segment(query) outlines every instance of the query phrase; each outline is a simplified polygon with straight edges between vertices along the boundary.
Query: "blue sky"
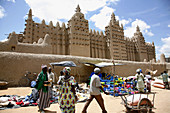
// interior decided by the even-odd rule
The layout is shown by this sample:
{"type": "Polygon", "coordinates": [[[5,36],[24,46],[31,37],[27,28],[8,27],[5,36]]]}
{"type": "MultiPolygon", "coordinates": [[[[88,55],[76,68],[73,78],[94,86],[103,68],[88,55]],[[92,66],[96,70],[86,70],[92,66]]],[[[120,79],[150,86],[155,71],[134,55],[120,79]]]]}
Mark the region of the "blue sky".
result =
{"type": "Polygon", "coordinates": [[[40,23],[44,18],[47,25],[52,20],[54,27],[56,24],[56,22],[60,22],[60,25],[63,22],[67,23],[68,20],[72,17],[75,12],[75,8],[77,7],[77,4],[80,4],[81,12],[85,14],[85,18],[89,21],[89,27],[96,30],[100,31],[104,31],[105,28],[108,24],[111,17],[111,13],[114,12],[116,16],[120,23],[124,24],[124,33],[126,37],[132,37],[136,29],[136,27],[138,24],[145,38],[146,42],[150,42],[154,41],[156,48],[157,61],[159,58],[160,54],[164,53],[166,57],[170,56],[170,0],[0,0],[0,40],[2,41],[7,38],[8,34],[14,31],[17,33],[23,32],[25,27],[24,24],[29,10],[31,7],[34,17],[34,21],[40,23]]]}

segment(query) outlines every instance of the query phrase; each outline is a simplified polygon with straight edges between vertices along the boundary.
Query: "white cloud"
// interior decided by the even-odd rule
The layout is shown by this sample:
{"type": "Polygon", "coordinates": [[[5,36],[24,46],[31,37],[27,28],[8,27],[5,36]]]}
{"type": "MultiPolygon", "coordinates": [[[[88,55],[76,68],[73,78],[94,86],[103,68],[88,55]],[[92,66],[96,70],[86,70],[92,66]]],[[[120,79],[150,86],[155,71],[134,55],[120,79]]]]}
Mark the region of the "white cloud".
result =
{"type": "Polygon", "coordinates": [[[170,24],[167,26],[170,27],[170,24]]]}
{"type": "Polygon", "coordinates": [[[93,15],[90,19],[91,21],[95,22],[95,26],[102,30],[104,30],[107,25],[108,25],[111,18],[111,14],[116,10],[106,6],[105,7],[102,8],[104,9],[101,9],[99,14],[97,14],[93,15]]]}
{"type": "MultiPolygon", "coordinates": [[[[116,20],[120,20],[119,16],[115,16],[116,20]]],[[[110,16],[111,18],[111,15],[110,16]]]]}
{"type": "Polygon", "coordinates": [[[121,0],[105,0],[109,2],[108,5],[110,5],[110,3],[114,3],[116,6],[118,1],[119,2],[121,0]]]}
{"type": "Polygon", "coordinates": [[[0,18],[3,18],[5,15],[5,10],[0,4],[0,18]]]}
{"type": "Polygon", "coordinates": [[[149,36],[153,36],[154,35],[150,30],[151,27],[148,25],[146,25],[148,24],[143,21],[138,19],[136,19],[136,20],[132,22],[130,27],[125,27],[125,31],[124,29],[125,36],[130,37],[132,37],[136,31],[136,26],[138,25],[140,27],[140,31],[144,34],[148,35],[149,36]]]}
{"type": "Polygon", "coordinates": [[[127,20],[124,19],[120,20],[121,25],[122,23],[124,27],[125,26],[131,22],[133,20],[130,18],[127,20]]]}
{"type": "MultiPolygon", "coordinates": [[[[115,16],[116,20],[120,20],[119,21],[120,26],[122,23],[124,27],[125,26],[131,22],[132,20],[130,17],[128,20],[124,19],[120,19],[119,16],[115,16]]],[[[111,18],[111,15],[110,16],[111,18]]]]}
{"type": "Polygon", "coordinates": [[[3,39],[1,40],[0,41],[1,42],[5,42],[9,39],[3,39]]]}
{"type": "Polygon", "coordinates": [[[15,3],[15,0],[6,0],[14,3],[15,3]]]}
{"type": "Polygon", "coordinates": [[[40,20],[45,19],[45,21],[53,21],[53,24],[60,20],[60,19],[64,19],[68,20],[71,19],[71,18],[75,12],[75,9],[79,3],[80,7],[82,10],[81,12],[85,14],[89,11],[94,11],[105,6],[106,4],[111,2],[113,3],[117,3],[119,0],[86,0],[25,0],[28,5],[29,5],[33,12],[33,14],[34,16],[39,18],[40,20]]]}
{"type": "MultiPolygon", "coordinates": [[[[104,9],[101,9],[99,14],[96,14],[91,17],[90,20],[91,21],[95,22],[95,26],[102,30],[104,30],[107,25],[108,25],[110,20],[111,20],[111,14],[117,10],[115,9],[113,9],[109,7],[105,6],[105,7],[102,8],[104,9]]],[[[122,19],[122,20],[118,17],[120,16],[115,16],[116,20],[119,20],[119,22],[121,25],[122,23],[124,27],[126,25],[129,24],[132,20],[130,17],[128,20],[122,19]]]]}
{"type": "Polygon", "coordinates": [[[170,42],[170,37],[166,38],[161,38],[161,40],[164,44],[159,48],[159,52],[162,53],[166,54],[164,55],[166,56],[170,56],[170,44],[169,46],[170,42]]]}
{"type": "Polygon", "coordinates": [[[147,34],[149,36],[154,36],[154,35],[151,31],[145,30],[144,34],[147,34]]]}

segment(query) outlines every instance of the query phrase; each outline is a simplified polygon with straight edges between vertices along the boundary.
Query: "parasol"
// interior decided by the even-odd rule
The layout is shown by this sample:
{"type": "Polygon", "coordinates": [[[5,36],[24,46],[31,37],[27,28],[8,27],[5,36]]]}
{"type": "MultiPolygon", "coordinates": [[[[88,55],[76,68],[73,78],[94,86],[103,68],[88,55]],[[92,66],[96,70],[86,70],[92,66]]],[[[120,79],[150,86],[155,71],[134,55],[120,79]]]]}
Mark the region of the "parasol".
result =
{"type": "Polygon", "coordinates": [[[57,66],[70,67],[76,67],[77,65],[72,61],[62,61],[60,62],[48,63],[52,66],[57,66]]]}
{"type": "Polygon", "coordinates": [[[85,62],[84,65],[89,66],[103,68],[101,67],[113,66],[114,65],[115,66],[122,65],[124,64],[116,63],[115,64],[108,62],[101,62],[96,64],[85,62]]]}

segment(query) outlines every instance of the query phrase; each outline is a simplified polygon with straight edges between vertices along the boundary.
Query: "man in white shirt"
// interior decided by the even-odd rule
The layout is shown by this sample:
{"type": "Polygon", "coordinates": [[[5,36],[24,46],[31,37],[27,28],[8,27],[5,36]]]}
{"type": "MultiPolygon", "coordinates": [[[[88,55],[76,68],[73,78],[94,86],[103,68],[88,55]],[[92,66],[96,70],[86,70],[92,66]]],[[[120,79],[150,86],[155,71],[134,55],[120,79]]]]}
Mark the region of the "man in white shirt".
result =
{"type": "Polygon", "coordinates": [[[53,86],[53,85],[55,82],[55,77],[53,72],[52,71],[51,67],[49,67],[48,70],[48,80],[50,83],[49,89],[50,91],[50,99],[52,99],[53,95],[53,90],[52,92],[53,86]]]}
{"type": "Polygon", "coordinates": [[[94,73],[91,78],[90,87],[90,96],[85,105],[83,109],[82,113],[86,113],[86,111],[89,105],[94,98],[95,98],[98,103],[100,106],[102,110],[102,113],[107,113],[107,112],[104,105],[104,101],[101,95],[100,90],[101,90],[106,94],[110,94],[106,92],[105,92],[103,88],[101,86],[100,79],[98,75],[99,75],[100,71],[100,69],[99,68],[95,68],[94,71],[94,73]]]}
{"type": "Polygon", "coordinates": [[[53,87],[53,83],[55,83],[55,77],[53,72],[52,71],[51,67],[49,67],[48,72],[48,79],[51,83],[51,87],[53,87]]]}

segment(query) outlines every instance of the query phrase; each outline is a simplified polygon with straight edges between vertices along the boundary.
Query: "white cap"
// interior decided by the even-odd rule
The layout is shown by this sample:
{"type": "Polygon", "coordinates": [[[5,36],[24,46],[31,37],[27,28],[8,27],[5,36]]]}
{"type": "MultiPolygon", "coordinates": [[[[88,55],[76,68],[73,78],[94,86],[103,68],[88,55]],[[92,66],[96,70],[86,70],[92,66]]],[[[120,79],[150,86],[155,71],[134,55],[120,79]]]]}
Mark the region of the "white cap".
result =
{"type": "Polygon", "coordinates": [[[43,65],[42,63],[41,69],[46,68],[47,68],[47,65],[43,65]]]}
{"type": "Polygon", "coordinates": [[[99,73],[100,72],[100,68],[95,68],[94,71],[95,73],[99,73]]]}
{"type": "Polygon", "coordinates": [[[51,68],[52,67],[47,68],[50,70],[51,68]]]}
{"type": "Polygon", "coordinates": [[[136,71],[137,73],[141,72],[141,69],[137,69],[136,71]]]}

